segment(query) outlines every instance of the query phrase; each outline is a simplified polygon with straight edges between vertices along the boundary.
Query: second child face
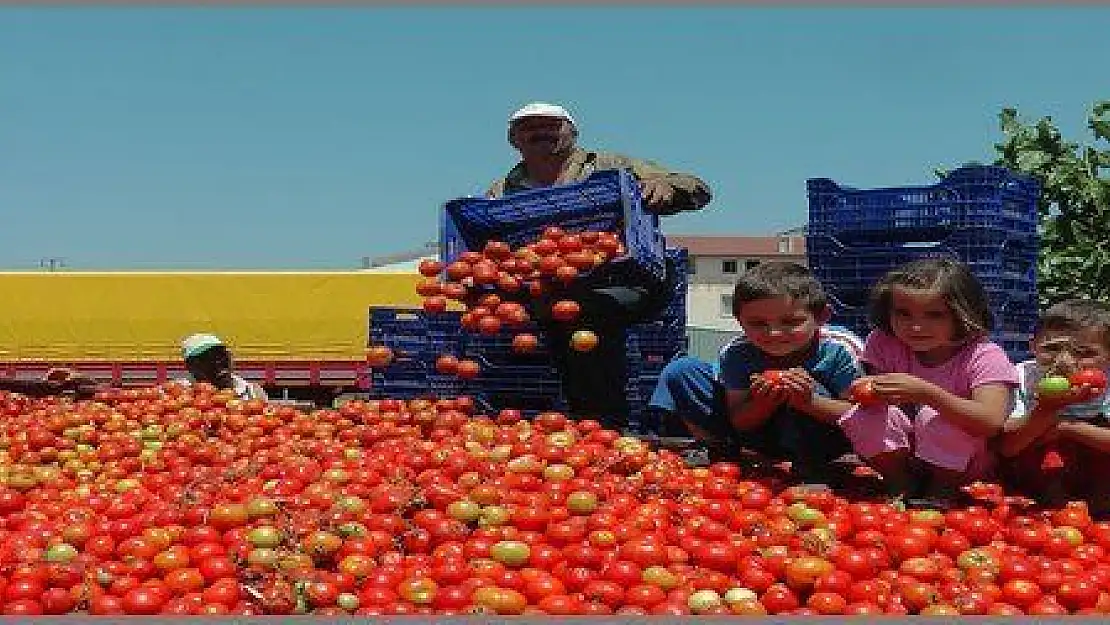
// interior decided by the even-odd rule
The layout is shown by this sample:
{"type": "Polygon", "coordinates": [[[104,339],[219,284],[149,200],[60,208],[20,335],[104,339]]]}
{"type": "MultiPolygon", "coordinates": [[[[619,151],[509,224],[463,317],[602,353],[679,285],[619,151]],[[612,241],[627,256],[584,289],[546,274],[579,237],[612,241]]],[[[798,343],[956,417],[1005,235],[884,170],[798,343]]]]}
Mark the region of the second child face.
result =
{"type": "Polygon", "coordinates": [[[941,357],[955,346],[956,327],[955,318],[946,300],[942,294],[933,291],[895,287],[892,292],[890,319],[891,328],[894,335],[914,352],[925,356],[934,355],[941,357]]]}
{"type": "Polygon", "coordinates": [[[1043,330],[1032,340],[1031,347],[1039,368],[1043,371],[1061,375],[1069,375],[1080,369],[1090,369],[1107,370],[1110,366],[1110,350],[1101,331],[1095,328],[1090,328],[1079,331],[1059,330],[1043,330]]]}
{"type": "Polygon", "coordinates": [[[809,345],[823,321],[793,299],[788,297],[776,297],[756,300],[742,304],[736,317],[749,341],[766,354],[777,357],[785,356],[805,348],[809,345]]]}

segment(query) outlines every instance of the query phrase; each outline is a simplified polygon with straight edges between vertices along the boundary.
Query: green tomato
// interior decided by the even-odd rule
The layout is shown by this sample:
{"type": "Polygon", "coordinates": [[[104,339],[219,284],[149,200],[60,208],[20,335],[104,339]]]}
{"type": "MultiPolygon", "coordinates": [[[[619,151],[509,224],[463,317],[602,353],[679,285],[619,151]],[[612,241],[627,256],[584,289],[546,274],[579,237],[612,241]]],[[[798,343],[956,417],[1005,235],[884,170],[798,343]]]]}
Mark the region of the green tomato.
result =
{"type": "Polygon", "coordinates": [[[1070,390],[1071,384],[1068,378],[1063,376],[1046,376],[1039,381],[1038,386],[1038,391],[1041,395],[1048,396],[1054,396],[1061,395],[1070,390]]]}
{"type": "Polygon", "coordinates": [[[74,546],[64,543],[54,545],[47,549],[44,555],[44,561],[56,563],[63,563],[70,562],[78,555],[78,551],[74,546]]]}
{"type": "Polygon", "coordinates": [[[504,540],[496,543],[490,548],[490,557],[496,561],[509,566],[520,566],[527,562],[530,556],[530,549],[528,545],[522,541],[504,540]]]}

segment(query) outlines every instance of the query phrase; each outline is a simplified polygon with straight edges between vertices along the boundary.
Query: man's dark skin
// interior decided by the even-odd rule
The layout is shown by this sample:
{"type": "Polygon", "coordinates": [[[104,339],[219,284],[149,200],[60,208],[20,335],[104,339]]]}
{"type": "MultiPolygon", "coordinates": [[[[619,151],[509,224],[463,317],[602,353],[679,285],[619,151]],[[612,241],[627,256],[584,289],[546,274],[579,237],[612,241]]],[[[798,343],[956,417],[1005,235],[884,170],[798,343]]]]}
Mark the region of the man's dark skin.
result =
{"type": "MultiPolygon", "coordinates": [[[[668,280],[661,284],[590,284],[582,279],[531,303],[532,314],[549,338],[554,363],[560,371],[571,414],[577,418],[595,418],[610,428],[626,427],[630,410],[625,392],[628,370],[625,341],[628,325],[652,320],[666,306],[674,278],[674,267],[668,263],[668,280]],[[552,321],[549,304],[556,298],[574,299],[582,306],[582,313],[573,326],[552,321]],[[576,329],[592,329],[600,339],[599,345],[590,352],[578,352],[569,348],[570,334],[576,329]]],[[[672,172],[657,164],[612,153],[587,151],[577,146],[578,130],[569,120],[557,115],[532,115],[510,122],[508,141],[521,154],[521,161],[503,178],[494,182],[487,194],[490,198],[524,190],[581,181],[594,171],[619,168],[628,169],[639,182],[645,211],[662,216],[701,209],[711,200],[711,193],[707,184],[693,175],[672,172]]]]}
{"type": "Polygon", "coordinates": [[[25,380],[0,378],[0,391],[6,391],[25,395],[31,397],[43,397],[71,393],[79,397],[90,397],[96,393],[99,387],[91,380],[66,369],[54,369],[47,373],[43,380],[25,380]]]}
{"type": "Polygon", "coordinates": [[[185,366],[195,381],[203,383],[208,383],[220,389],[230,389],[234,387],[231,365],[231,357],[229,351],[224,347],[217,346],[208,349],[195,356],[185,359],[185,366]]]}

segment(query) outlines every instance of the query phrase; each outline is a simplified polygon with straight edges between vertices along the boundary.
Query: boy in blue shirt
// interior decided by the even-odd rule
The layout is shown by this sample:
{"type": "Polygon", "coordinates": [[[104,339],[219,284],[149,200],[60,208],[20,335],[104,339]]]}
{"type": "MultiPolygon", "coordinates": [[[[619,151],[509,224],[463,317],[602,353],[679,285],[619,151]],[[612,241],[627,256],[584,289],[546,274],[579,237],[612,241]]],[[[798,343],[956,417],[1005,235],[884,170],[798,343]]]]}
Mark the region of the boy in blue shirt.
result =
{"type": "Polygon", "coordinates": [[[693,437],[713,448],[745,448],[772,458],[791,461],[792,472],[803,481],[822,482],[832,462],[853,450],[836,422],[852,405],[847,399],[849,386],[860,374],[858,362],[844,342],[823,335],[821,330],[831,315],[825,291],[806,267],[790,262],[766,262],[746,272],[734,287],[733,312],[744,334],[722,349],[718,372],[712,364],[690,357],[676,358],[663,371],[649,405],[664,414],[664,420],[681,420],[693,437]]]}
{"type": "Polygon", "coordinates": [[[1074,388],[1058,395],[1040,396],[1038,386],[1045,374],[1068,376],[1082,369],[1101,371],[1110,376],[1110,305],[1092,300],[1071,299],[1055,303],[1040,316],[1030,346],[1034,358],[1017,364],[1022,380],[1013,410],[1001,436],[995,441],[1002,477],[1013,486],[1047,505],[1061,505],[1067,501],[1082,500],[1102,514],[1110,511],[1110,489],[1102,479],[1110,469],[1110,392],[1105,388],[1074,388]]]}

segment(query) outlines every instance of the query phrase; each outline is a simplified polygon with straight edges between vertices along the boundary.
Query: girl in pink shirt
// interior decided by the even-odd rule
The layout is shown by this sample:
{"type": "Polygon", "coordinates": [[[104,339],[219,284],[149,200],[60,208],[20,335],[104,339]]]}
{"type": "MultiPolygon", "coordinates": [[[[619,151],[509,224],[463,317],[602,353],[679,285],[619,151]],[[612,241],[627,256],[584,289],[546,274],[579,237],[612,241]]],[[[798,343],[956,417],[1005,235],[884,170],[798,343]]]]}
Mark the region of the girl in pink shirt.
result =
{"type": "Polygon", "coordinates": [[[993,322],[987,295],[980,283],[965,264],[942,257],[917,260],[890,272],[872,289],[870,319],[875,330],[868,336],[861,359],[867,375],[860,384],[868,385],[871,399],[850,409],[839,421],[857,453],[879,472],[895,492],[926,490],[932,495],[951,495],[961,485],[986,476],[993,465],[985,442],[999,433],[1011,409],[1019,374],[1002,348],[986,339],[993,322]]]}

